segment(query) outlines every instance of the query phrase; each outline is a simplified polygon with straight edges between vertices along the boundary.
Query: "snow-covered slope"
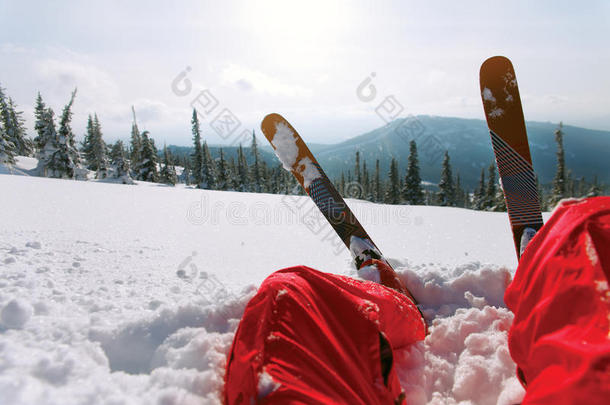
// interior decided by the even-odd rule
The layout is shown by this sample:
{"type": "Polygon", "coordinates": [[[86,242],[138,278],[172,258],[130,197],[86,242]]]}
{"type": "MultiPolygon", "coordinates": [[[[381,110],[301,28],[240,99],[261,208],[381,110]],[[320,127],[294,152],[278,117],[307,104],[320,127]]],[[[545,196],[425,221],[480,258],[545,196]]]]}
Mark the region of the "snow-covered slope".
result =
{"type": "MultiPolygon", "coordinates": [[[[348,253],[307,197],[207,191],[142,183],[134,186],[0,175],[0,404],[89,404],[93,403],[162,404],[220,403],[225,357],[244,307],[262,280],[274,270],[301,263],[324,271],[356,276],[348,253]]],[[[447,208],[391,206],[349,201],[357,216],[424,306],[425,315],[434,323],[426,341],[398,355],[399,373],[412,403],[455,403],[469,400],[477,404],[516,403],[522,394],[506,344],[506,332],[513,316],[503,307],[502,293],[516,264],[506,215],[447,208]]]]}

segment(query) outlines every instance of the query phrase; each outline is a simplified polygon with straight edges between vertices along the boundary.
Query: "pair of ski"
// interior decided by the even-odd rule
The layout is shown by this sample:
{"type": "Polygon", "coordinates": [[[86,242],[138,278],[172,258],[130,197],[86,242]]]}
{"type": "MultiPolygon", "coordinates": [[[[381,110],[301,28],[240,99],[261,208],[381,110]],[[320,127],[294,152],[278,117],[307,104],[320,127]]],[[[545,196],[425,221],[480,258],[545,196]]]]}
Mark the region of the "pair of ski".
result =
{"type": "MultiPolygon", "coordinates": [[[[532,232],[537,231],[543,224],[538,196],[536,180],[531,159],[520,98],[514,71],[511,62],[505,57],[496,56],[484,61],[480,71],[480,85],[482,98],[495,156],[503,190],[517,254],[519,259],[523,249],[522,238],[526,243],[532,232]]],[[[271,144],[286,169],[290,171],[312,199],[346,246],[351,252],[358,270],[370,263],[372,259],[382,260],[391,267],[326,175],[301,137],[288,121],[278,114],[270,114],[264,118],[261,127],[264,134],[271,144]]],[[[417,300],[399,278],[395,277],[399,289],[417,304],[417,300]]]]}

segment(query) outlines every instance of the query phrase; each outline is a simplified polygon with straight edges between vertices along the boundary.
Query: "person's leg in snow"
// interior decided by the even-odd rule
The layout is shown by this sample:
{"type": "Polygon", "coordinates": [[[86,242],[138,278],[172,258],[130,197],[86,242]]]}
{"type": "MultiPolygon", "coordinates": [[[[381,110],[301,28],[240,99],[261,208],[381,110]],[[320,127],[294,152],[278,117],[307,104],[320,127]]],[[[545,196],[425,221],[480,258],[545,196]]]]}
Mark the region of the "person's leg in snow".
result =
{"type": "Polygon", "coordinates": [[[518,366],[518,374],[526,389],[526,395],[522,404],[609,404],[610,398],[610,197],[599,197],[590,199],[565,201],[557,208],[547,224],[538,232],[525,249],[513,281],[506,290],[505,302],[515,315],[509,334],[509,346],[511,354],[518,366]]]}
{"type": "Polygon", "coordinates": [[[359,281],[348,277],[322,273],[303,266],[276,271],[264,281],[256,295],[248,304],[236,334],[227,364],[224,398],[226,404],[296,404],[404,404],[404,395],[393,366],[393,350],[404,347],[424,338],[425,327],[417,308],[408,297],[394,290],[369,281],[359,281]]]}

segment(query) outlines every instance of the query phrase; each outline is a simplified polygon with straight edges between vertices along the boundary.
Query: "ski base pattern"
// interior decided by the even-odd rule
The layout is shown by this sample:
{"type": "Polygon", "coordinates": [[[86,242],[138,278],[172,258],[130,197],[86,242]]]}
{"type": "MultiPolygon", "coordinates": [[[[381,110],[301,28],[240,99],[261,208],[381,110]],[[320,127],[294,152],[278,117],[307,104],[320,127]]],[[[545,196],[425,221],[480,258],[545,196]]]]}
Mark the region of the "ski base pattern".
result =
{"type": "Polygon", "coordinates": [[[512,229],[517,256],[520,257],[520,247],[523,231],[527,228],[538,230],[543,226],[537,187],[537,182],[532,163],[527,136],[521,102],[514,69],[509,59],[501,56],[496,56],[486,60],[481,67],[480,74],[480,89],[497,165],[500,176],[508,213],[512,229]]]}

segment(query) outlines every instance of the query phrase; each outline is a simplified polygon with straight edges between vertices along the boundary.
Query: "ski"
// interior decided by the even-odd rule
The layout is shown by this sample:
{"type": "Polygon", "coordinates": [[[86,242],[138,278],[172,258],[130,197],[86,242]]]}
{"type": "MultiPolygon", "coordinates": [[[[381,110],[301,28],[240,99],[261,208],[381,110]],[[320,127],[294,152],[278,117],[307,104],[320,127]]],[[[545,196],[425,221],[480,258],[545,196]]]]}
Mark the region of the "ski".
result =
{"type": "Polygon", "coordinates": [[[482,65],[480,71],[480,90],[485,113],[511,226],[518,259],[523,251],[522,240],[526,243],[543,224],[537,186],[537,182],[532,163],[521,102],[514,69],[509,59],[502,56],[495,56],[486,60],[482,65]]]}
{"type": "MultiPolygon", "coordinates": [[[[352,254],[356,266],[358,270],[366,266],[368,259],[376,259],[384,261],[391,268],[390,264],[386,260],[337,190],[328,178],[319,164],[301,137],[288,121],[278,114],[273,113],[266,116],[262,122],[261,127],[262,131],[286,170],[291,172],[325,217],[352,254]]],[[[402,288],[403,292],[417,304],[417,301],[396,275],[393,269],[395,280],[402,288]]]]}

